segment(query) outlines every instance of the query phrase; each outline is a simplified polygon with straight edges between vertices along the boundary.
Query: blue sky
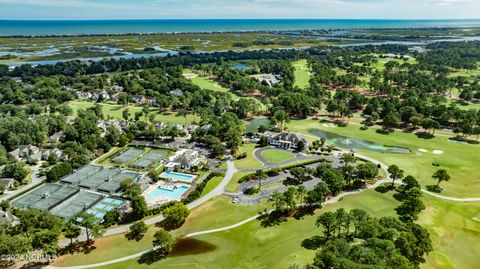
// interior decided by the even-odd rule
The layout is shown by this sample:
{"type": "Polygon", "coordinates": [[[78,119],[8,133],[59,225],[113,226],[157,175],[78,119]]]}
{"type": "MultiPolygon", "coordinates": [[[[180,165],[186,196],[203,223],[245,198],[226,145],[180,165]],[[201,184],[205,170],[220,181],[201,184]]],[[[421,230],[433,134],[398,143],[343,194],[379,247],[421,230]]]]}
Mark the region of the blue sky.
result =
{"type": "Polygon", "coordinates": [[[198,18],[366,18],[389,19],[453,19],[480,18],[480,0],[190,0],[136,0],[132,1],[120,0],[0,0],[0,19],[136,19],[198,18]]]}

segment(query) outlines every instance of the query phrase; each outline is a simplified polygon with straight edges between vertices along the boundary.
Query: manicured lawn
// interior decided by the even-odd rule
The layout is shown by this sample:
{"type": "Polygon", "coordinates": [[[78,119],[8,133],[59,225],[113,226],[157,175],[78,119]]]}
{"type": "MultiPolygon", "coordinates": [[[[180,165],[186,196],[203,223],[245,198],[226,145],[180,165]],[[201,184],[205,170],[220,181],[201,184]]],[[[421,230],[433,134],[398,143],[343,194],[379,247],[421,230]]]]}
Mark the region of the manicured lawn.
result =
{"type": "Polygon", "coordinates": [[[227,185],[225,189],[228,192],[235,192],[238,184],[238,182],[240,179],[242,177],[248,174],[253,173],[251,172],[239,172],[235,173],[232,179],[227,185]]]}
{"type": "MultiPolygon", "coordinates": [[[[358,152],[382,161],[388,165],[396,164],[404,170],[406,175],[413,175],[418,179],[422,186],[435,183],[431,176],[436,169],[445,168],[452,177],[449,182],[442,182],[441,186],[444,188],[443,195],[455,197],[477,197],[480,190],[480,180],[477,169],[480,162],[479,145],[458,144],[447,141],[448,137],[438,137],[428,140],[417,138],[414,134],[399,132],[387,135],[377,134],[374,129],[361,131],[358,126],[351,125],[344,128],[326,128],[317,121],[309,120],[305,121],[292,121],[288,126],[291,130],[300,132],[310,136],[309,129],[321,129],[347,136],[373,141],[380,144],[407,147],[414,151],[409,154],[393,154],[381,153],[363,150],[358,152]],[[436,155],[431,152],[435,150],[443,150],[443,154],[436,155]],[[438,163],[441,167],[435,167],[431,163],[438,163]],[[420,152],[419,149],[425,149],[429,152],[420,152]]],[[[476,268],[478,257],[480,253],[480,247],[477,243],[480,239],[480,222],[472,219],[480,215],[480,203],[464,203],[443,201],[436,198],[424,195],[424,199],[427,209],[420,217],[419,222],[425,224],[432,236],[434,251],[427,259],[428,263],[421,268],[476,268]]],[[[359,196],[358,202],[363,202],[363,194],[359,196]]],[[[340,202],[337,206],[343,206],[340,202]]]]}
{"type": "MultiPolygon", "coordinates": [[[[329,210],[336,210],[339,206],[333,205],[324,208],[313,215],[297,220],[292,218],[278,225],[270,227],[262,227],[258,221],[253,221],[231,230],[199,236],[194,238],[216,245],[216,249],[212,251],[193,255],[174,256],[150,265],[139,265],[136,260],[132,260],[101,268],[198,268],[287,268],[296,264],[302,266],[312,261],[315,251],[305,249],[301,247],[301,240],[319,234],[320,230],[315,225],[316,219],[320,213],[329,210]]],[[[376,216],[394,215],[393,209],[398,203],[388,194],[380,194],[371,190],[359,195],[345,197],[341,204],[346,208],[362,208],[376,216]]]]}
{"type": "Polygon", "coordinates": [[[462,203],[442,200],[429,196],[424,195],[424,199],[427,209],[421,214],[419,222],[429,230],[435,250],[428,256],[427,261],[431,268],[445,269],[456,268],[478,268],[478,258],[480,255],[480,248],[478,243],[480,239],[480,221],[473,219],[480,217],[480,203],[462,203]]]}
{"type": "MultiPolygon", "coordinates": [[[[174,236],[179,237],[192,232],[218,228],[233,224],[241,221],[256,214],[264,208],[267,208],[265,204],[251,206],[237,205],[231,203],[229,198],[221,196],[215,198],[192,211],[184,225],[179,229],[171,232],[174,236]]],[[[76,254],[63,256],[54,264],[60,266],[69,266],[96,263],[134,254],[153,247],[152,242],[153,235],[158,228],[150,226],[148,231],[142,240],[138,241],[127,240],[123,234],[116,235],[103,238],[96,240],[95,245],[96,248],[88,254],[76,254]]]]}
{"type": "Polygon", "coordinates": [[[376,142],[376,143],[384,145],[405,147],[411,149],[413,153],[407,154],[382,153],[364,150],[358,150],[359,153],[375,158],[389,165],[396,164],[402,168],[408,174],[412,175],[417,178],[423,187],[436,182],[430,178],[434,171],[441,168],[446,169],[453,178],[448,182],[442,182],[441,186],[445,189],[443,194],[458,197],[469,197],[476,196],[480,191],[480,179],[478,175],[477,167],[480,162],[480,145],[461,144],[449,142],[447,137],[436,137],[432,139],[422,139],[410,133],[406,133],[399,131],[386,135],[377,133],[375,128],[363,131],[356,125],[351,125],[341,128],[337,127],[333,128],[329,128],[314,120],[304,120],[300,121],[292,121],[288,124],[288,128],[293,131],[300,132],[312,139],[316,138],[310,132],[310,130],[319,129],[354,138],[358,138],[376,142]],[[433,150],[442,150],[443,154],[433,154],[433,150]],[[425,149],[429,152],[424,153],[420,152],[419,149],[425,149]],[[433,166],[432,163],[438,163],[440,167],[433,166]]]}
{"type": "MultiPolygon", "coordinates": [[[[187,117],[177,115],[177,113],[173,112],[158,113],[158,109],[154,108],[150,108],[150,113],[155,113],[155,119],[159,121],[170,123],[189,124],[194,121],[195,117],[191,114],[186,116],[187,117]]],[[[142,112],[142,107],[138,106],[134,106],[130,105],[128,106],[106,103],[102,103],[103,108],[103,112],[106,116],[110,116],[117,119],[123,119],[122,114],[123,110],[128,107],[132,118],[136,112],[142,112]]],[[[95,105],[95,102],[83,101],[70,101],[69,105],[73,110],[76,116],[78,109],[86,109],[95,105]]],[[[146,119],[143,116],[139,119],[144,120],[146,119]]]]}
{"type": "Polygon", "coordinates": [[[227,88],[223,87],[216,82],[212,80],[209,78],[201,76],[188,69],[184,69],[184,75],[189,79],[193,82],[192,83],[200,87],[201,88],[209,90],[222,92],[227,93],[229,93],[233,100],[238,100],[240,97],[231,92],[227,88]]]}
{"type": "Polygon", "coordinates": [[[200,87],[201,88],[209,90],[222,92],[227,93],[229,93],[233,100],[237,100],[241,98],[246,98],[254,100],[262,111],[264,111],[267,109],[265,105],[258,100],[252,97],[243,97],[236,94],[232,92],[228,89],[224,87],[223,87],[216,82],[209,78],[201,76],[188,69],[184,69],[184,75],[189,79],[193,82],[192,83],[200,87]]]}
{"type": "Polygon", "coordinates": [[[462,109],[463,110],[478,109],[476,110],[480,109],[480,103],[464,103],[459,101],[453,100],[448,100],[448,104],[454,103],[457,104],[458,108],[462,109]]]}
{"type": "Polygon", "coordinates": [[[294,85],[300,88],[304,89],[308,87],[309,85],[310,74],[309,73],[309,68],[306,60],[301,60],[294,62],[293,65],[295,69],[294,76],[295,74],[295,81],[294,85]]]}
{"type": "Polygon", "coordinates": [[[221,86],[217,83],[209,78],[203,77],[193,73],[191,70],[185,70],[184,72],[194,84],[204,89],[212,90],[215,91],[226,92],[230,91],[228,89],[221,86]],[[192,75],[192,77],[188,76],[192,75]]]}
{"type": "Polygon", "coordinates": [[[208,182],[206,186],[202,192],[201,197],[202,197],[208,193],[216,187],[221,182],[224,177],[222,176],[218,176],[211,178],[208,182]]]}
{"type": "Polygon", "coordinates": [[[277,163],[289,160],[295,158],[295,154],[285,150],[275,149],[270,149],[263,151],[261,154],[266,160],[272,163],[277,163]]]}
{"type": "Polygon", "coordinates": [[[262,165],[254,156],[253,152],[256,146],[256,144],[243,144],[239,149],[239,153],[247,152],[247,157],[242,159],[236,160],[235,161],[235,167],[240,169],[247,168],[257,168],[262,166],[262,165]]]}

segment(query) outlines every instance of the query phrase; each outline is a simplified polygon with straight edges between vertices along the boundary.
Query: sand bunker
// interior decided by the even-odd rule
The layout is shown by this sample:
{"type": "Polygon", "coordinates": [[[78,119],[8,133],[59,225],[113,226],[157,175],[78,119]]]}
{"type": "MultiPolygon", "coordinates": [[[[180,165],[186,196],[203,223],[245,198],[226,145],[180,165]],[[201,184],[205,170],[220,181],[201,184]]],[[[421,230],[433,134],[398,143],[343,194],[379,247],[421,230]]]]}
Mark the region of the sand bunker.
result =
{"type": "Polygon", "coordinates": [[[428,150],[422,148],[417,151],[421,152],[428,152],[428,150]]]}
{"type": "Polygon", "coordinates": [[[433,150],[432,153],[437,155],[442,154],[443,154],[443,151],[441,150],[433,150]]]}
{"type": "Polygon", "coordinates": [[[183,74],[185,78],[189,79],[193,79],[193,78],[197,77],[197,74],[191,73],[185,73],[183,74]]]}
{"type": "Polygon", "coordinates": [[[329,128],[334,128],[337,126],[335,124],[329,123],[325,123],[321,125],[324,127],[329,128]]]}

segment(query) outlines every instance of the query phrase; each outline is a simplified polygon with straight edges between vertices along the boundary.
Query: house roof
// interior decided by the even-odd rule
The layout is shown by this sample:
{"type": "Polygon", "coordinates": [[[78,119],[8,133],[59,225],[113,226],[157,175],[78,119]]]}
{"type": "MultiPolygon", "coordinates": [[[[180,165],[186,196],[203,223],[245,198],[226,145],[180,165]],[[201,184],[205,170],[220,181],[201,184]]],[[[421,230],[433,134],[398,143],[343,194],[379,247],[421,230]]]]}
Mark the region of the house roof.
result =
{"type": "Polygon", "coordinates": [[[14,180],[13,178],[0,178],[0,185],[3,186],[7,186],[11,184],[13,184],[14,180]]]}
{"type": "Polygon", "coordinates": [[[19,221],[18,217],[7,211],[4,211],[0,209],[0,224],[3,225],[15,225],[19,224],[19,221]]]}
{"type": "Polygon", "coordinates": [[[305,138],[298,134],[292,132],[288,132],[284,131],[284,132],[277,133],[273,132],[265,132],[264,135],[265,136],[271,139],[284,142],[289,142],[295,144],[299,143],[301,140],[305,145],[307,144],[307,140],[305,138]]]}

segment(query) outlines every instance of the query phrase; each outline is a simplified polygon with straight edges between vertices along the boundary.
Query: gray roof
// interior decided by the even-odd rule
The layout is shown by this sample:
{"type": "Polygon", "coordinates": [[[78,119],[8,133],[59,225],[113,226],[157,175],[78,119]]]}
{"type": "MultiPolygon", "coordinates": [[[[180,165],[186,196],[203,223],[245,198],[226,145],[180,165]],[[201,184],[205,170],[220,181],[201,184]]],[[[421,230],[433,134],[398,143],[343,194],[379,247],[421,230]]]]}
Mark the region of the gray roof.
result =
{"type": "Polygon", "coordinates": [[[302,136],[298,134],[291,132],[284,131],[284,132],[277,133],[273,132],[265,132],[264,135],[265,136],[271,139],[279,141],[286,141],[294,144],[298,144],[301,140],[306,146],[308,142],[303,136],[302,136]]]}

